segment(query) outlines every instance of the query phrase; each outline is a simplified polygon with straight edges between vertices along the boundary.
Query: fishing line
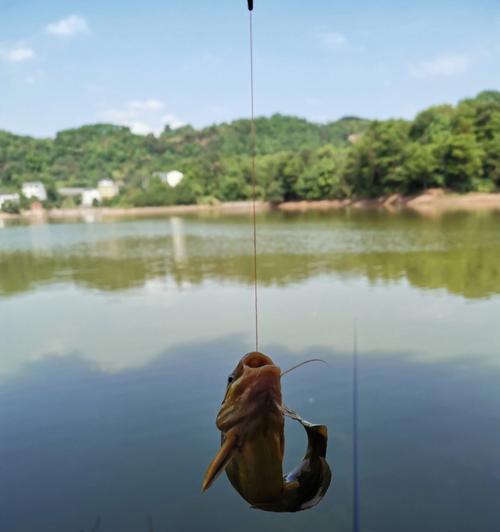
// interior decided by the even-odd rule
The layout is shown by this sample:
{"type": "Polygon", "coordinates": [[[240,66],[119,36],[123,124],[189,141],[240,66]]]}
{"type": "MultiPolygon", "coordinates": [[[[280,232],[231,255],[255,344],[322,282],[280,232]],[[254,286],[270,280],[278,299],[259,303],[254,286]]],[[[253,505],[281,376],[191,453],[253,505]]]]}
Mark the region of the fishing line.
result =
{"type": "Polygon", "coordinates": [[[255,336],[255,350],[259,352],[259,327],[258,304],[257,260],[257,241],[256,218],[256,132],[254,110],[254,88],[253,43],[253,0],[247,0],[249,13],[250,63],[250,89],[251,111],[251,157],[252,161],[251,166],[252,190],[252,216],[253,238],[253,269],[254,291],[255,336]]]}

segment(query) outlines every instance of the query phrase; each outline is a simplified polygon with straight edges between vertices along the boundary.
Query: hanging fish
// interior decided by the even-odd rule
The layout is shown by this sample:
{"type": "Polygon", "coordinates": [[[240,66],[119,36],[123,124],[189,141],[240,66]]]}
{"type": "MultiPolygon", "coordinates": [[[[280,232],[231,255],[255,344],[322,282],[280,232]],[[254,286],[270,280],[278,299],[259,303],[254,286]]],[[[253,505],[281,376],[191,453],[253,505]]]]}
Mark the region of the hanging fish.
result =
{"type": "Polygon", "coordinates": [[[243,357],[229,377],[225,396],[216,420],[216,426],[221,432],[221,448],[210,464],[203,481],[202,490],[205,491],[224,470],[234,488],[254,508],[276,512],[294,512],[308,509],[319,503],[328,489],[331,479],[331,471],[326,461],[327,439],[327,426],[311,424],[283,405],[281,391],[281,371],[268,356],[258,352],[251,352],[243,357]],[[283,475],[282,467],[284,455],[284,421],[285,415],[301,423],[307,433],[308,445],[303,461],[290,473],[283,475]]]}

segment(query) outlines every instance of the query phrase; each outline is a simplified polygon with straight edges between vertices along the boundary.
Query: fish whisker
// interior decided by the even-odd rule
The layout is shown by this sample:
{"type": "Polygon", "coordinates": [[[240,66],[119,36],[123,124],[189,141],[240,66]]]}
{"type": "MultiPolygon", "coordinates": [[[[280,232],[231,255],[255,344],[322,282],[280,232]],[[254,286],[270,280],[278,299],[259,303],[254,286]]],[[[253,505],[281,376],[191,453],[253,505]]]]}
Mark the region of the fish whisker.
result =
{"type": "Polygon", "coordinates": [[[328,366],[329,365],[326,361],[322,359],[314,358],[315,359],[310,359],[302,362],[292,367],[281,373],[280,377],[282,377],[288,373],[306,364],[313,362],[320,362],[328,366]]]}

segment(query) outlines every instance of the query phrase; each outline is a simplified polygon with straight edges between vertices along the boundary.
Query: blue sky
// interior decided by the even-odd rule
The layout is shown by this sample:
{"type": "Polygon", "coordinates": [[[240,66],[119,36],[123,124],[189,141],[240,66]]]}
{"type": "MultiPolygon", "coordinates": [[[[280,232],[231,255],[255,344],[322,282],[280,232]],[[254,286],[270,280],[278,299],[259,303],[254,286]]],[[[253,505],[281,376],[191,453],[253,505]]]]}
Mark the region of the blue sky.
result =
{"type": "MultiPolygon", "coordinates": [[[[129,125],[137,133],[158,132],[166,122],[175,127],[183,123],[203,126],[248,116],[248,17],[245,0],[141,0],[72,1],[0,0],[0,129],[38,136],[54,135],[58,130],[90,123],[109,122],[129,125]]],[[[429,105],[457,101],[485,89],[500,89],[500,2],[496,0],[345,1],[331,0],[255,0],[254,22],[255,38],[256,113],[263,116],[277,112],[302,116],[315,121],[329,121],[349,114],[372,118],[409,117],[429,105]]]]}

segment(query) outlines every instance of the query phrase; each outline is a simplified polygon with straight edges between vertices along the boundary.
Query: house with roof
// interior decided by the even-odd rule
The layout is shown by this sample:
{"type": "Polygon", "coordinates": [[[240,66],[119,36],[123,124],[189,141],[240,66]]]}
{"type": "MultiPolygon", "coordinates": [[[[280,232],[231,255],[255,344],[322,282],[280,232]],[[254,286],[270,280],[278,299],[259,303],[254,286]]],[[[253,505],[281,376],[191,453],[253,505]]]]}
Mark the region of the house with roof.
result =
{"type": "Polygon", "coordinates": [[[27,182],[23,183],[21,191],[23,196],[29,199],[33,198],[38,200],[42,202],[47,200],[47,193],[44,184],[39,181],[34,182],[27,182]]]}
{"type": "Polygon", "coordinates": [[[84,207],[91,207],[98,203],[102,202],[102,196],[98,189],[87,189],[82,192],[81,199],[82,197],[81,205],[84,207]]]}
{"type": "Polygon", "coordinates": [[[97,188],[103,200],[107,200],[113,198],[119,194],[119,188],[117,184],[113,180],[109,179],[103,179],[98,182],[97,188]]]}
{"type": "Polygon", "coordinates": [[[166,172],[154,172],[153,177],[159,178],[164,184],[168,185],[173,188],[174,188],[182,181],[184,177],[183,173],[177,170],[173,170],[166,172]]]}

